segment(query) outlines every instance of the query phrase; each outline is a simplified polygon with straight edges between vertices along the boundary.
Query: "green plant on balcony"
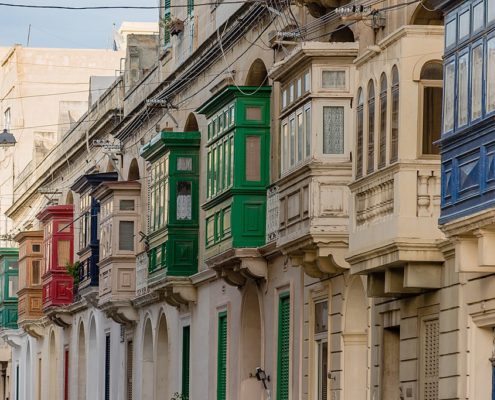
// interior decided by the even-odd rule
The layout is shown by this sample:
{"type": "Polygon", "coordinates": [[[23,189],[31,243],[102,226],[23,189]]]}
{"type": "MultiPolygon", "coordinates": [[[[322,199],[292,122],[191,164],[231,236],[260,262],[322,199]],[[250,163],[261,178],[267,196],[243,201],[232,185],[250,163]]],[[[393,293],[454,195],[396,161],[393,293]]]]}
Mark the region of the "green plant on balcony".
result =
{"type": "Polygon", "coordinates": [[[80,263],[81,262],[77,261],[73,263],[71,263],[67,262],[65,266],[68,274],[69,275],[73,278],[73,281],[74,287],[77,287],[79,282],[79,273],[80,263]]]}
{"type": "Polygon", "coordinates": [[[189,396],[188,395],[176,392],[175,392],[170,400],[189,400],[189,396]]]}

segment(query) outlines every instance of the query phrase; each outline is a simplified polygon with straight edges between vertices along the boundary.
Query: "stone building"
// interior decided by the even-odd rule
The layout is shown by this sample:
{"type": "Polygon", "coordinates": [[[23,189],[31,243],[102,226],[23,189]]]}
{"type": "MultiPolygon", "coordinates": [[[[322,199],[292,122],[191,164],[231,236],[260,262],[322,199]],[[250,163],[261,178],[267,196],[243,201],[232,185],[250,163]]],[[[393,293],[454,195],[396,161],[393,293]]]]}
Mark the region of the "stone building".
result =
{"type": "Polygon", "coordinates": [[[491,1],[478,0],[457,6],[443,1],[447,32],[444,36],[444,15],[433,1],[417,3],[313,0],[289,7],[283,2],[203,5],[192,2],[162,2],[159,44],[153,36],[129,36],[124,73],[68,132],[34,171],[28,183],[16,191],[16,201],[7,212],[19,233],[20,297],[35,296],[38,309],[19,306],[19,330],[5,335],[13,346],[13,364],[17,369],[15,399],[168,399],[179,393],[190,399],[364,400],[415,399],[491,399],[492,348],[491,287],[490,103],[461,97],[490,92],[491,1]],[[478,45],[488,48],[471,70],[485,75],[486,89],[475,79],[463,89],[468,75],[461,62],[467,49],[479,58],[478,45]],[[38,191],[48,184],[60,189],[55,210],[38,191]],[[39,256],[45,263],[42,278],[32,281],[39,256]],[[32,204],[39,204],[38,219],[22,211],[32,204]],[[446,101],[442,108],[444,68],[446,101]],[[61,266],[68,263],[72,277],[61,266]],[[37,253],[32,245],[42,243],[37,253]]]}

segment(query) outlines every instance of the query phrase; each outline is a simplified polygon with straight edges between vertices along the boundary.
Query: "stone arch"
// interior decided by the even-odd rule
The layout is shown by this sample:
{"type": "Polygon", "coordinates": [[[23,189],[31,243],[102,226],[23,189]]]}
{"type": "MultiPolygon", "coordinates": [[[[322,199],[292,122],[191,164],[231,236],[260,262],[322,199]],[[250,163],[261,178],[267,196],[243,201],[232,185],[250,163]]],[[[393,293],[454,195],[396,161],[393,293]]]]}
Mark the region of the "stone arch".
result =
{"type": "Polygon", "coordinates": [[[161,314],[157,328],[156,353],[156,362],[155,393],[158,394],[164,398],[170,398],[168,381],[170,367],[169,362],[168,330],[165,314],[161,314]]]}
{"type": "Polygon", "coordinates": [[[340,25],[330,36],[329,42],[355,42],[355,39],[353,31],[347,26],[345,25],[340,25]]]}
{"type": "Polygon", "coordinates": [[[142,352],[142,369],[141,373],[142,377],[141,386],[141,400],[154,400],[154,386],[153,382],[154,372],[154,367],[153,334],[151,321],[148,317],[145,321],[143,333],[142,352]]]}
{"type": "Polygon", "coordinates": [[[241,313],[240,358],[239,356],[240,368],[240,400],[259,400],[263,398],[262,386],[254,376],[257,367],[262,367],[263,363],[262,354],[263,350],[262,345],[262,324],[260,304],[257,288],[254,283],[249,283],[246,287],[243,299],[241,313]]]}
{"type": "Polygon", "coordinates": [[[128,175],[128,181],[133,181],[138,180],[140,179],[140,175],[139,166],[137,161],[136,158],[133,158],[130,165],[128,175]]]}
{"type": "Polygon", "coordinates": [[[196,117],[194,113],[190,113],[187,118],[184,128],[184,132],[194,132],[199,131],[199,128],[198,123],[196,117]]]}
{"type": "Polygon", "coordinates": [[[89,328],[88,349],[88,358],[86,368],[86,393],[88,399],[98,399],[98,367],[98,352],[97,329],[96,319],[93,314],[90,318],[89,328]]]}
{"type": "Polygon", "coordinates": [[[65,205],[72,205],[74,204],[74,200],[72,191],[70,190],[69,190],[66,196],[65,203],[65,205]]]}
{"type": "Polygon", "coordinates": [[[86,367],[86,337],[83,323],[81,320],[79,324],[78,335],[78,350],[77,373],[77,400],[86,400],[86,367]]]}
{"type": "Polygon", "coordinates": [[[245,83],[246,86],[263,86],[268,84],[268,73],[265,64],[262,60],[258,58],[251,65],[249,69],[245,83]]]}
{"type": "Polygon", "coordinates": [[[32,394],[33,392],[33,383],[32,366],[31,345],[30,340],[27,341],[26,359],[25,368],[26,368],[25,375],[25,383],[24,387],[25,387],[26,398],[29,399],[33,398],[32,394]]]}
{"type": "MultiPolygon", "coordinates": [[[[433,6],[427,7],[421,2],[416,8],[413,13],[410,21],[410,25],[434,25],[443,26],[444,24],[443,13],[438,10],[433,10],[433,6]]],[[[428,1],[424,2],[428,4],[428,1]]]]}
{"type": "Polygon", "coordinates": [[[55,332],[52,330],[49,335],[49,375],[48,373],[49,380],[48,385],[49,383],[49,398],[53,399],[57,398],[57,379],[58,365],[55,332]]]}
{"type": "Polygon", "coordinates": [[[344,349],[344,400],[366,400],[367,396],[368,355],[368,305],[365,291],[361,277],[353,277],[347,289],[345,300],[343,337],[344,349]]]}

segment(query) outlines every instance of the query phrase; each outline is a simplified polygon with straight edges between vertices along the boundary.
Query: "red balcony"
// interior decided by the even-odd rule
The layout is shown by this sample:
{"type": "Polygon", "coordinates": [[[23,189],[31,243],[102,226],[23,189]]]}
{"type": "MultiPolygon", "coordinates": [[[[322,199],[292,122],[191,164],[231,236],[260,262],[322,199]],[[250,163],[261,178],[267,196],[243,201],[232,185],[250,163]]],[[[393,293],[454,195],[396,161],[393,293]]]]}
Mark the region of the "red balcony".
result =
{"type": "Polygon", "coordinates": [[[57,206],[48,206],[36,216],[42,222],[44,235],[43,241],[44,253],[44,260],[42,280],[43,286],[43,310],[47,310],[48,308],[72,304],[73,298],[73,279],[67,272],[67,264],[72,264],[74,251],[73,242],[74,233],[73,230],[73,205],[61,205],[57,206]]]}

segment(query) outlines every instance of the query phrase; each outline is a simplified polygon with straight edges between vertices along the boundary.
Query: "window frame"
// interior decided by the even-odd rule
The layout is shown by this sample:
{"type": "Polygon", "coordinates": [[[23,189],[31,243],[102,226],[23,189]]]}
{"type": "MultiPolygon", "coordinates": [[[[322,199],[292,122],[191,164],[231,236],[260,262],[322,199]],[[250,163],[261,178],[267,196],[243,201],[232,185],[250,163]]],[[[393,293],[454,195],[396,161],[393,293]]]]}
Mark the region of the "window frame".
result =
{"type": "Polygon", "coordinates": [[[463,130],[470,126],[471,102],[471,84],[470,80],[471,72],[471,59],[470,46],[468,46],[459,51],[456,57],[456,69],[455,67],[456,77],[455,103],[454,112],[454,130],[459,131],[463,130]],[[467,82],[466,103],[466,113],[467,119],[465,124],[461,125],[459,120],[460,116],[460,111],[459,109],[461,98],[459,90],[460,88],[460,58],[467,56],[467,65],[466,78],[467,82]]]}
{"type": "Polygon", "coordinates": [[[361,86],[358,90],[357,94],[356,105],[357,103],[356,112],[356,178],[361,178],[364,174],[364,114],[364,90],[361,86]]]}
{"type": "Polygon", "coordinates": [[[442,104],[443,102],[442,121],[442,135],[444,136],[452,133],[455,131],[456,121],[456,115],[457,97],[456,93],[457,89],[457,60],[455,55],[446,59],[444,63],[443,84],[443,97],[442,104]],[[447,83],[447,72],[450,65],[453,65],[453,78],[451,90],[452,90],[452,108],[450,109],[452,113],[452,124],[450,128],[446,131],[446,110],[447,112],[446,104],[447,106],[446,99],[447,99],[446,92],[448,88],[447,83]]]}
{"type": "Polygon", "coordinates": [[[385,167],[387,162],[387,141],[388,133],[389,121],[388,112],[389,114],[388,106],[389,102],[388,99],[389,95],[389,91],[388,78],[385,72],[383,72],[380,78],[379,108],[379,124],[378,147],[378,163],[377,168],[380,169],[385,167]]]}
{"type": "MultiPolygon", "coordinates": [[[[494,106],[492,110],[488,110],[488,102],[489,86],[488,75],[489,67],[488,63],[489,61],[488,48],[489,42],[493,41],[494,47],[495,52],[495,30],[488,35],[484,39],[484,59],[485,57],[484,64],[484,69],[485,73],[484,78],[485,86],[484,84],[483,103],[484,114],[483,118],[490,117],[495,115],[495,68],[494,71],[494,77],[493,75],[494,87],[493,100],[494,106]]],[[[494,69],[495,67],[495,55],[494,57],[494,69]]]]}
{"type": "Polygon", "coordinates": [[[366,135],[367,139],[366,144],[367,153],[366,162],[366,175],[372,174],[375,170],[375,155],[376,151],[375,147],[376,137],[376,92],[375,88],[376,86],[374,80],[370,79],[368,83],[367,97],[366,106],[367,110],[366,115],[366,135]]]}
{"type": "Polygon", "coordinates": [[[470,53],[470,81],[469,104],[471,105],[469,115],[469,124],[473,124],[478,122],[482,120],[485,116],[486,112],[486,105],[485,107],[486,99],[486,92],[487,82],[485,85],[486,75],[486,65],[487,61],[485,45],[485,40],[479,39],[471,44],[469,51],[470,53]],[[473,117],[473,87],[474,89],[473,81],[474,83],[473,76],[474,66],[473,61],[474,59],[473,54],[474,50],[479,47],[481,47],[482,60],[481,69],[481,83],[480,116],[476,118],[473,117]]]}
{"type": "Polygon", "coordinates": [[[400,72],[398,66],[394,65],[391,70],[390,103],[390,124],[390,148],[389,163],[392,164],[398,161],[399,157],[399,146],[400,128],[399,130],[400,122],[400,72]],[[397,95],[397,136],[394,142],[394,107],[395,95],[397,95]],[[397,78],[396,83],[394,79],[395,78],[394,72],[396,72],[397,78]]]}

